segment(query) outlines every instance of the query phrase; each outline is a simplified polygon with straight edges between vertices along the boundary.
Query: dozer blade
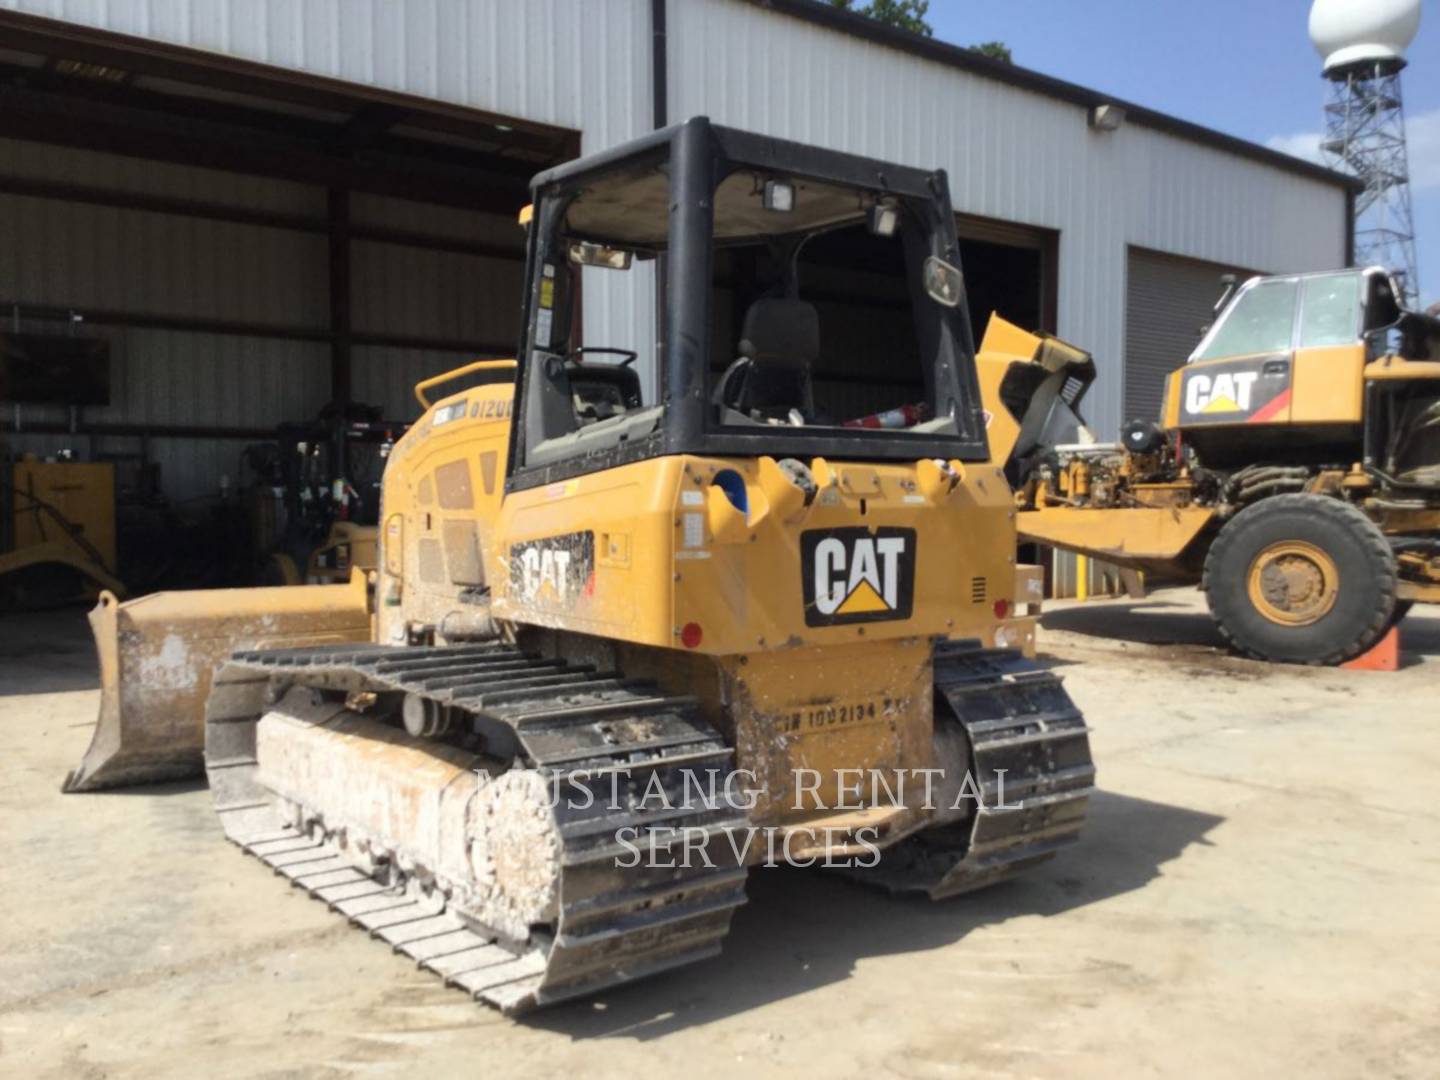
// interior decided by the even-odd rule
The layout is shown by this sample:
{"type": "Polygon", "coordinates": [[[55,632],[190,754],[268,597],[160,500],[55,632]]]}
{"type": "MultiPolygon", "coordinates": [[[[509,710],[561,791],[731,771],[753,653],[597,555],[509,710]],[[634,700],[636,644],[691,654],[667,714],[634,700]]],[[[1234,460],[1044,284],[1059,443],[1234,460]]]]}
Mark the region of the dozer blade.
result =
{"type": "Polygon", "coordinates": [[[364,574],[357,572],[346,585],[255,588],[163,592],[122,603],[106,591],[89,617],[100,663],[101,706],[92,742],[79,767],[68,775],[61,790],[76,792],[189,777],[203,772],[205,707],[216,665],[236,650],[369,641],[371,630],[364,574]]]}

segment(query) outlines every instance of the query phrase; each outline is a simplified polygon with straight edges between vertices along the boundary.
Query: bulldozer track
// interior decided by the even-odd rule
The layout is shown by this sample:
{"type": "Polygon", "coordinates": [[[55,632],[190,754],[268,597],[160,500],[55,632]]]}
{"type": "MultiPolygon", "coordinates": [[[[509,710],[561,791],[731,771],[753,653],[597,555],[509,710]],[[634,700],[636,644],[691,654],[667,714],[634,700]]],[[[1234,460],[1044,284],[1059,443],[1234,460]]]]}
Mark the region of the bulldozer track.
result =
{"type": "MultiPolygon", "coordinates": [[[[731,770],[732,751],[702,719],[694,699],[665,694],[651,684],[498,645],[458,647],[332,646],[238,653],[216,673],[207,723],[206,762],[218,812],[229,839],[356,925],[472,997],[512,1014],[602,989],[715,955],[744,894],[746,871],[724,834],[746,826],[745,813],[706,781],[695,786],[712,797],[691,801],[680,793],[705,772],[731,770]],[[556,810],[563,845],[560,912],[554,926],[523,944],[505,938],[449,904],[446,895],[387,864],[384,874],[357,864],[332,830],[294,825],[257,777],[256,729],[262,713],[296,686],[335,697],[354,692],[414,694],[455,711],[472,724],[502,724],[516,738],[520,760],[603,806],[618,788],[650,776],[672,797],[660,813],[639,808],[583,813],[556,810]],[[710,865],[620,868],[615,830],[628,826],[651,831],[701,831],[710,865]]],[[[965,823],[930,829],[885,850],[878,866],[843,872],[895,892],[919,892],[939,900],[998,883],[1048,859],[1079,836],[1095,774],[1083,719],[1057,677],[1011,650],[986,649],[973,642],[939,642],[934,653],[937,722],[956,722],[964,729],[979,806],[965,823]]]]}
{"type": "Polygon", "coordinates": [[[1057,676],[1012,650],[982,648],[973,642],[938,642],[934,652],[937,724],[942,722],[941,698],[966,734],[970,749],[969,771],[978,799],[975,814],[961,826],[944,826],[921,833],[889,849],[876,867],[845,870],[849,875],[898,893],[923,893],[936,901],[996,884],[1049,859],[1079,838],[1095,777],[1085,722],[1057,676]]]}
{"type": "Polygon", "coordinates": [[[237,653],[216,674],[207,720],[206,765],[226,837],[347,919],[469,995],[511,1014],[602,989],[715,955],[744,894],[745,874],[725,833],[745,825],[745,815],[714,781],[732,770],[732,751],[700,716],[695,701],[607,673],[497,645],[426,648],[355,645],[237,653]],[[588,808],[577,798],[558,798],[554,813],[561,841],[558,919],[520,943],[483,926],[445,895],[387,860],[382,872],[356,863],[334,828],[296,826],[260,781],[255,736],[261,715],[285,692],[298,687],[334,696],[336,691],[416,694],[471,724],[504,725],[518,742],[517,759],[572,794],[590,792],[588,808]],[[629,824],[665,848],[681,835],[698,836],[709,858],[618,867],[617,830],[629,824]],[[635,790],[657,784],[668,794],[659,811],[636,806],[635,790]],[[616,792],[626,805],[617,813],[616,792]]]}

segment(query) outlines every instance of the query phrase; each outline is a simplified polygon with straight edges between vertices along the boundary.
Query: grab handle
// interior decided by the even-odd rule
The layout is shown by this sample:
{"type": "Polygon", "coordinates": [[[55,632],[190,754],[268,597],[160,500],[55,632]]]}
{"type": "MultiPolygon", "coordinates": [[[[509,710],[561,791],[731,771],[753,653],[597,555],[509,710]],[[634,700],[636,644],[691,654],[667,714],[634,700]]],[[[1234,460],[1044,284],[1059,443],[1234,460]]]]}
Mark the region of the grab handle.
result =
{"type": "Polygon", "coordinates": [[[414,388],[415,395],[422,408],[429,409],[432,403],[426,393],[435,387],[476,372],[509,369],[514,369],[518,366],[513,359],[475,361],[461,367],[421,381],[414,388]]]}

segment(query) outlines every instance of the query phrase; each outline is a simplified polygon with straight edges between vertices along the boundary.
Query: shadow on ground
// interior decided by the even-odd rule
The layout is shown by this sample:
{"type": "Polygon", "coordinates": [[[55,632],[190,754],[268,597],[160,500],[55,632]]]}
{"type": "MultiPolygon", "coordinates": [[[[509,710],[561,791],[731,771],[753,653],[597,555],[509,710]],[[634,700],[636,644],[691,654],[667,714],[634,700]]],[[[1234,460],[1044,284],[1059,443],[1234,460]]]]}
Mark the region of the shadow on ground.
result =
{"type": "Polygon", "coordinates": [[[209,785],[206,776],[198,772],[195,776],[163,781],[156,783],[134,784],[127,786],[110,787],[76,793],[74,797],[88,799],[103,800],[109,798],[145,797],[152,798],[187,795],[194,792],[207,790],[209,785]]]}
{"type": "Polygon", "coordinates": [[[1149,599],[1140,601],[1092,603],[1045,611],[1040,624],[1046,629],[1071,632],[1093,637],[1157,645],[1179,645],[1208,647],[1223,651],[1227,646],[1207,610],[1196,610],[1190,605],[1159,599],[1149,599]]]}
{"type": "Polygon", "coordinates": [[[99,686],[97,661],[86,617],[88,610],[80,606],[55,610],[0,615],[0,696],[54,693],[95,689],[99,686]]]}
{"type": "MultiPolygon", "coordinates": [[[[1151,645],[1210,649],[1228,655],[1228,647],[1207,610],[1187,604],[1157,598],[1138,601],[1104,601],[1050,610],[1043,614],[1041,624],[1047,630],[1064,631],[1101,639],[1151,645]]],[[[1400,623],[1402,662],[1407,667],[1426,658],[1440,656],[1440,613],[1419,606],[1400,623]]]]}
{"type": "Polygon", "coordinates": [[[851,977],[858,961],[868,957],[903,954],[951,945],[975,929],[1023,916],[1052,916],[1143,887],[1160,874],[1160,867],[1203,839],[1223,818],[1174,806],[1099,791],[1092,797],[1090,815],[1082,841],[1028,877],[937,904],[921,898],[897,898],[820,871],[789,868],[757,869],[750,874],[749,903],[738,912],[720,958],[588,999],[547,1010],[525,1021],[536,1027],[582,1039],[624,1037],[644,1040],[756,1008],[851,977]]]}
{"type": "Polygon", "coordinates": [[[1402,655],[1407,658],[1416,657],[1423,658],[1440,657],[1440,614],[1432,607],[1429,611],[1418,609],[1400,623],[1402,655]]]}

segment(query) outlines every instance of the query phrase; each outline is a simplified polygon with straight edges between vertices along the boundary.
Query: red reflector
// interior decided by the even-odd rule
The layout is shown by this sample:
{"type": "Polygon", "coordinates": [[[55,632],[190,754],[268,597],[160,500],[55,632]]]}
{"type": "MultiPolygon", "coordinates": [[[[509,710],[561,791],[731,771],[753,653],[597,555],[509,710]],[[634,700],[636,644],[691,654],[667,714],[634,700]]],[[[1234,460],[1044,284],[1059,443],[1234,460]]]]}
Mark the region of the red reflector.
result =
{"type": "Polygon", "coordinates": [[[993,607],[996,618],[1003,619],[1008,616],[1010,609],[1010,604],[1008,600],[1002,598],[995,601],[993,607]]]}
{"type": "Polygon", "coordinates": [[[687,648],[696,648],[701,644],[703,633],[701,626],[694,622],[684,625],[681,634],[681,642],[687,648]]]}

